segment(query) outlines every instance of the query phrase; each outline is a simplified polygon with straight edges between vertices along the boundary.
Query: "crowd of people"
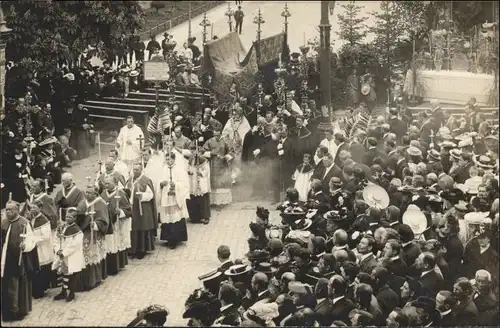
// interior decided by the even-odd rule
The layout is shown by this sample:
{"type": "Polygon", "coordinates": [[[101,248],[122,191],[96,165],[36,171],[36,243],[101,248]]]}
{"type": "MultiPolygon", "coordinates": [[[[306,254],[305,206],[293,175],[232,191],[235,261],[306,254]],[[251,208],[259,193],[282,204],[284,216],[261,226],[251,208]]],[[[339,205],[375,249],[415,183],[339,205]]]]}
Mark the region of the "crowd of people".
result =
{"type": "MultiPolygon", "coordinates": [[[[187,222],[209,224],[213,207],[221,208],[233,201],[232,189],[238,182],[273,204],[278,204],[282,223],[275,225],[267,209],[258,207],[256,221],[250,224],[249,250],[245,260],[232,261],[229,248],[221,245],[217,255],[222,267],[200,278],[204,284],[187,299],[185,316],[191,326],[230,325],[268,326],[359,325],[365,326],[488,325],[498,321],[498,253],[498,134],[480,115],[474,98],[466,105],[464,119],[454,119],[436,102],[415,121],[400,99],[371,125],[369,108],[363,103],[348,112],[343,122],[328,122],[323,136],[319,128],[325,121],[325,113],[319,113],[304,76],[300,73],[300,54],[290,54],[297,62],[288,66],[288,75],[281,68],[274,89],[266,95],[262,82],[249,97],[241,96],[236,80],[228,91],[230,101],[213,101],[192,115],[174,104],[153,116],[148,128],[149,140],[131,116],[119,133],[115,146],[97,166],[96,177],[83,186],[77,186],[67,169],[73,160],[88,157],[96,134],[83,101],[94,96],[124,96],[143,87],[141,63],[132,71],[126,62],[113,71],[111,60],[96,68],[84,64],[70,68],[64,63],[53,78],[32,76],[22,89],[18,84],[8,93],[17,100],[2,119],[2,198],[7,217],[2,222],[2,320],[21,320],[31,309],[31,298],[44,297],[48,288],[62,288],[55,300],[73,301],[76,293],[93,289],[126,266],[129,257],[141,259],[155,250],[156,239],[173,249],[188,239],[187,222]]],[[[152,60],[176,61],[175,82],[186,85],[200,85],[183,65],[197,65],[192,39],[185,45],[183,57],[173,53],[173,39],[166,35],[164,45],[148,44],[152,60]]],[[[150,324],[160,324],[169,311],[160,306],[141,312],[134,324],[142,324],[145,317],[150,324]],[[161,313],[158,320],[147,315],[161,313]]]]}

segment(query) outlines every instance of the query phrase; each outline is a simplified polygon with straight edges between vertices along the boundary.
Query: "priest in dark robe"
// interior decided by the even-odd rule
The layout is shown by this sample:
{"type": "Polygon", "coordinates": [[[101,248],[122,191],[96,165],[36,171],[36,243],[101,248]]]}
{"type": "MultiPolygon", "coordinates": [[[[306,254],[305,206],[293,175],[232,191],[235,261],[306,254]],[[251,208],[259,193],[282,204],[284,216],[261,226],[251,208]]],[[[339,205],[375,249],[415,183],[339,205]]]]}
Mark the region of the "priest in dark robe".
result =
{"type": "MultiPolygon", "coordinates": [[[[31,191],[30,195],[28,199],[28,203],[33,203],[37,201],[40,201],[42,205],[41,212],[50,222],[51,229],[54,237],[56,231],[58,220],[58,215],[56,207],[54,201],[45,191],[45,183],[40,179],[35,179],[31,184],[31,191]]],[[[26,216],[28,213],[28,207],[25,203],[20,213],[22,216],[26,216]]]]}
{"type": "Polygon", "coordinates": [[[187,208],[190,220],[193,223],[199,223],[208,224],[211,216],[210,205],[210,198],[209,194],[210,190],[210,164],[208,160],[200,155],[195,144],[191,146],[192,155],[189,161],[188,173],[189,179],[189,187],[190,197],[187,201],[187,208]]]}
{"type": "Polygon", "coordinates": [[[88,185],[85,191],[85,198],[77,207],[77,223],[84,235],[83,247],[85,262],[85,269],[82,270],[82,277],[81,286],[84,291],[90,290],[96,287],[107,277],[106,264],[106,250],[105,237],[109,224],[109,214],[106,202],[99,196],[97,188],[93,185],[88,185]]]}
{"type": "Polygon", "coordinates": [[[264,136],[260,148],[255,149],[253,153],[257,166],[262,174],[262,176],[258,177],[257,185],[254,185],[254,191],[261,194],[265,191],[272,192],[272,197],[275,204],[280,201],[280,179],[278,151],[278,137],[272,133],[273,124],[266,124],[264,128],[264,136]]]}
{"type": "MultiPolygon", "coordinates": [[[[58,211],[62,208],[77,207],[85,198],[84,192],[77,187],[76,186],[73,181],[73,177],[71,173],[66,172],[62,176],[62,187],[56,194],[54,201],[56,207],[58,211]]],[[[62,220],[65,221],[65,211],[62,211],[62,220]]]]}
{"type": "Polygon", "coordinates": [[[110,222],[108,230],[105,238],[107,250],[106,261],[108,275],[115,275],[128,264],[128,247],[130,247],[131,215],[132,213],[130,203],[125,192],[116,186],[119,182],[114,176],[108,175],[104,180],[105,189],[101,194],[102,199],[108,204],[110,222]]]}
{"type": "Polygon", "coordinates": [[[158,220],[155,196],[153,183],[150,178],[146,177],[143,173],[143,169],[141,163],[135,163],[133,166],[132,176],[126,184],[126,189],[130,192],[129,196],[131,201],[132,211],[132,221],[131,242],[130,255],[141,260],[148,252],[154,251],[154,240],[158,226],[158,220]]]}
{"type": "Polygon", "coordinates": [[[295,137],[296,151],[300,153],[313,153],[316,147],[313,141],[313,137],[311,132],[304,125],[304,121],[301,116],[297,116],[296,118],[295,137]]]}
{"type": "Polygon", "coordinates": [[[6,205],[5,215],[1,221],[2,244],[1,253],[1,281],[2,321],[22,320],[32,309],[32,284],[30,278],[39,268],[38,255],[36,249],[36,240],[30,222],[25,218],[19,215],[19,203],[10,200],[6,205]]]}
{"type": "Polygon", "coordinates": [[[2,169],[6,173],[6,178],[3,182],[8,190],[9,192],[8,198],[15,201],[24,202],[28,195],[27,181],[28,175],[28,158],[26,153],[20,144],[16,144],[13,148],[13,151],[7,152],[5,164],[2,169]]]}
{"type": "Polygon", "coordinates": [[[266,123],[265,117],[259,117],[257,120],[257,125],[253,126],[252,130],[248,131],[245,136],[243,140],[242,155],[242,162],[252,162],[254,159],[253,151],[259,148],[262,143],[262,139],[264,135],[264,126],[266,123]]]}
{"type": "Polygon", "coordinates": [[[298,154],[295,149],[293,139],[288,136],[288,130],[286,126],[283,126],[278,132],[279,142],[277,147],[279,158],[280,164],[280,193],[284,194],[284,191],[289,188],[294,186],[294,181],[293,183],[292,177],[296,168],[298,164],[298,158],[303,154],[298,154]]]}

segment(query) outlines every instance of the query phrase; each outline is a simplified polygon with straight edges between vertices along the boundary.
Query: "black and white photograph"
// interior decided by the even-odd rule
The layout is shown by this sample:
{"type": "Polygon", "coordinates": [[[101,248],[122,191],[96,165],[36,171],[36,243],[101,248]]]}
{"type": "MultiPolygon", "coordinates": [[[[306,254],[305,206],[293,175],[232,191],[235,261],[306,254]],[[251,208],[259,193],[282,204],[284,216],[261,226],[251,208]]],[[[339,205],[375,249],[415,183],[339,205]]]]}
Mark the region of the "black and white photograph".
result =
{"type": "Polygon", "coordinates": [[[500,321],[499,215],[499,2],[495,1],[97,1],[21,0],[0,2],[0,81],[1,325],[7,327],[375,327],[424,327],[497,326],[500,321]]]}

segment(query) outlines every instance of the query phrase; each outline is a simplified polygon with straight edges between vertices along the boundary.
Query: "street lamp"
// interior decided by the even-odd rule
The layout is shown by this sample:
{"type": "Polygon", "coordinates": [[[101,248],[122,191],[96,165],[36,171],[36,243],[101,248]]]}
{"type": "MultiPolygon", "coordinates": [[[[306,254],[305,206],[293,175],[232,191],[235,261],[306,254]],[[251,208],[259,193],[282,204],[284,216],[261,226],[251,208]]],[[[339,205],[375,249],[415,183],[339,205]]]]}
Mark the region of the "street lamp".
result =
{"type": "Polygon", "coordinates": [[[203,38],[203,43],[204,45],[207,41],[207,27],[213,24],[208,20],[206,11],[204,14],[203,20],[202,20],[199,25],[203,27],[203,34],[202,32],[203,38]]]}
{"type": "Polygon", "coordinates": [[[232,31],[232,16],[234,16],[234,12],[231,8],[231,6],[229,2],[228,4],[228,8],[225,14],[228,18],[229,29],[231,33],[232,31]]]}
{"type": "Polygon", "coordinates": [[[283,12],[281,14],[282,17],[284,17],[284,21],[285,33],[286,35],[288,32],[288,18],[291,17],[291,14],[288,9],[287,3],[285,3],[285,6],[283,12]]]}
{"type": "Polygon", "coordinates": [[[257,16],[254,17],[253,23],[257,25],[257,44],[258,48],[257,55],[257,61],[259,64],[260,60],[260,46],[261,34],[262,30],[261,29],[261,25],[265,23],[265,21],[261,13],[260,7],[259,7],[257,16]]]}

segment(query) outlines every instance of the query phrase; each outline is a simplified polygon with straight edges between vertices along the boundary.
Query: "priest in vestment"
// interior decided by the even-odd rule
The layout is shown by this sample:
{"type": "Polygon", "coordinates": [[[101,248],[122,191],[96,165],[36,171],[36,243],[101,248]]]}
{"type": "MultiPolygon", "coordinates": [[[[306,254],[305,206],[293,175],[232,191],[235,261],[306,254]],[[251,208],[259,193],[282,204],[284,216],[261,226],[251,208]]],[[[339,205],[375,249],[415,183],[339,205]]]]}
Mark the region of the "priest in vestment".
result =
{"type": "Polygon", "coordinates": [[[129,192],[130,201],[132,209],[132,220],[131,243],[130,254],[134,257],[141,259],[149,252],[154,251],[154,240],[158,226],[158,220],[155,196],[154,191],[154,186],[152,180],[143,173],[143,169],[141,163],[136,163],[133,165],[132,176],[126,184],[126,188],[129,192]]]}
{"type": "Polygon", "coordinates": [[[96,186],[97,186],[100,192],[101,192],[106,189],[105,186],[105,179],[109,176],[110,176],[114,177],[117,181],[118,187],[123,190],[126,181],[124,176],[119,172],[115,169],[115,162],[110,158],[108,158],[105,163],[105,168],[104,172],[101,172],[98,177],[96,182],[96,186]]]}
{"type": "Polygon", "coordinates": [[[128,249],[130,245],[131,217],[132,212],[128,197],[123,189],[117,187],[118,181],[112,174],[105,178],[104,183],[105,189],[100,195],[108,205],[110,220],[110,224],[105,238],[107,250],[106,262],[107,266],[107,273],[110,275],[115,275],[128,264],[128,249]]]}
{"type": "MultiPolygon", "coordinates": [[[[130,171],[128,167],[124,162],[119,159],[119,155],[117,150],[116,149],[112,149],[109,154],[109,158],[113,160],[115,164],[114,167],[115,171],[116,171],[122,174],[126,182],[128,180],[130,175],[130,171]]],[[[104,172],[105,168],[105,167],[101,169],[101,172],[104,172]]]]}
{"type": "Polygon", "coordinates": [[[210,205],[210,162],[199,154],[196,145],[192,147],[192,155],[189,161],[188,176],[189,174],[189,187],[190,197],[187,201],[187,205],[190,221],[193,223],[199,223],[208,224],[211,216],[210,205]]]}
{"type": "Polygon", "coordinates": [[[120,159],[127,164],[129,170],[132,170],[132,166],[135,161],[140,161],[141,157],[141,152],[145,142],[144,135],[140,127],[134,124],[134,120],[131,116],[127,117],[127,122],[126,126],[122,127],[116,141],[116,146],[120,153],[120,159]]]}
{"type": "MultiPolygon", "coordinates": [[[[77,207],[77,223],[84,235],[83,247],[85,262],[85,268],[82,272],[81,286],[82,290],[87,291],[96,287],[107,277],[106,264],[106,250],[105,237],[109,224],[109,214],[106,202],[99,196],[97,188],[93,185],[89,185],[86,189],[85,194],[85,198],[77,207]]],[[[77,287],[77,292],[81,289],[77,287]]]]}
{"type": "MultiPolygon", "coordinates": [[[[57,210],[61,208],[76,207],[85,199],[84,193],[75,185],[73,181],[73,176],[67,172],[62,175],[62,189],[58,190],[54,199],[57,210]]],[[[62,211],[62,220],[65,221],[65,211],[62,211]]]]}
{"type": "Polygon", "coordinates": [[[28,213],[28,204],[40,201],[42,205],[41,212],[50,222],[50,225],[52,232],[54,238],[56,234],[56,230],[58,222],[58,215],[56,207],[53,200],[45,191],[45,183],[40,179],[35,179],[31,184],[31,193],[28,199],[28,202],[24,204],[20,213],[22,216],[26,216],[28,213]]]}
{"type": "Polygon", "coordinates": [[[186,219],[188,216],[187,206],[186,202],[189,197],[189,180],[187,167],[184,161],[179,160],[173,151],[166,154],[165,166],[160,174],[162,179],[156,189],[160,202],[158,210],[161,224],[161,231],[160,240],[165,241],[169,247],[173,249],[181,242],[187,241],[187,234],[186,219]]]}
{"type": "Polygon", "coordinates": [[[211,191],[210,200],[213,205],[226,205],[232,203],[232,198],[231,187],[232,183],[231,174],[231,168],[230,164],[233,159],[233,155],[226,141],[221,136],[222,127],[220,123],[214,125],[214,136],[205,143],[203,147],[205,151],[203,156],[210,160],[211,184],[211,191]]]}
{"type": "Polygon", "coordinates": [[[5,214],[1,221],[2,244],[1,253],[1,301],[2,321],[22,320],[32,309],[32,284],[30,278],[39,268],[38,255],[36,249],[36,242],[30,222],[25,218],[19,215],[19,203],[10,200],[6,205],[5,214]]]}
{"type": "Polygon", "coordinates": [[[232,183],[235,183],[237,178],[241,173],[241,162],[242,158],[243,142],[246,135],[251,129],[250,125],[247,120],[243,113],[242,109],[237,102],[233,109],[231,116],[225,125],[222,131],[222,138],[226,140],[234,156],[234,158],[231,163],[232,174],[231,175],[232,179],[232,183]]]}

